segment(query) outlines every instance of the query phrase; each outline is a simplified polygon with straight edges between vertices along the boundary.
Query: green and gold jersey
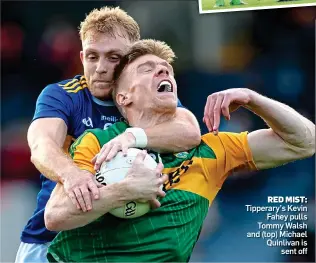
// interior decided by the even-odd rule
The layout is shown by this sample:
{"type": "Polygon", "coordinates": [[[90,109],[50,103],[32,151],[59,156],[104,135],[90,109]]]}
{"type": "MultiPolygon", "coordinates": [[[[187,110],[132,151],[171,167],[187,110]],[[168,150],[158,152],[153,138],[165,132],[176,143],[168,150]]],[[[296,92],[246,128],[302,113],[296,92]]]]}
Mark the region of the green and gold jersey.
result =
{"type": "MultiPolygon", "coordinates": [[[[163,185],[167,195],[161,200],[161,207],[152,211],[141,217],[133,219],[121,219],[108,214],[101,217],[97,220],[83,227],[72,230],[60,232],[51,244],[48,250],[48,261],[79,262],[182,262],[188,262],[198,237],[209,207],[229,174],[236,169],[255,169],[255,167],[247,141],[247,132],[238,134],[234,133],[220,133],[216,136],[210,133],[203,136],[199,146],[187,152],[160,155],[164,166],[164,173],[169,173],[169,180],[163,185]]],[[[113,125],[106,130],[88,130],[72,145],[70,153],[76,164],[82,169],[95,173],[91,160],[100,150],[103,145],[113,138],[122,133],[128,128],[127,124],[121,122],[113,125]]]]}

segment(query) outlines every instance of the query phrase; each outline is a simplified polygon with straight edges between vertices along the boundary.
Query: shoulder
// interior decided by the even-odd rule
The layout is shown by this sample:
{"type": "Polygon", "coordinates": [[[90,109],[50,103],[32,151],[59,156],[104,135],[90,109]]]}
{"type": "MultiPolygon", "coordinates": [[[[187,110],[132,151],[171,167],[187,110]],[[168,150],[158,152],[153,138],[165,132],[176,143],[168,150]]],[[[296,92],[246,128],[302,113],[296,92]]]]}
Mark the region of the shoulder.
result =
{"type": "Polygon", "coordinates": [[[201,140],[202,138],[202,141],[209,145],[226,144],[234,144],[238,142],[242,142],[246,140],[247,140],[247,138],[248,132],[246,131],[244,132],[237,133],[231,132],[220,132],[216,135],[212,134],[214,133],[209,133],[202,135],[201,140]]]}
{"type": "MultiPolygon", "coordinates": [[[[202,136],[202,142],[203,143],[214,151],[216,155],[219,154],[221,155],[232,154],[236,155],[241,154],[240,151],[245,151],[248,147],[248,132],[246,131],[244,132],[237,133],[229,132],[219,132],[216,136],[212,133],[208,133],[202,136]]],[[[200,148],[202,144],[200,146],[199,145],[200,148]]]]}
{"type": "Polygon", "coordinates": [[[110,126],[105,130],[97,128],[98,129],[89,129],[85,131],[85,137],[87,134],[91,134],[94,135],[99,142],[100,145],[102,146],[109,141],[119,135],[123,133],[129,126],[124,122],[118,122],[110,126]]]}
{"type": "Polygon", "coordinates": [[[67,95],[75,94],[84,89],[87,88],[86,80],[85,80],[84,76],[83,76],[78,75],[71,79],[69,79],[63,80],[55,83],[51,83],[46,86],[41,93],[43,95],[50,95],[52,96],[60,94],[67,95]]]}
{"type": "Polygon", "coordinates": [[[80,94],[81,92],[79,91],[82,91],[86,89],[88,86],[85,77],[81,75],[78,75],[74,77],[74,78],[61,81],[57,83],[53,84],[55,86],[59,88],[64,92],[70,95],[76,94],[80,94]]]}

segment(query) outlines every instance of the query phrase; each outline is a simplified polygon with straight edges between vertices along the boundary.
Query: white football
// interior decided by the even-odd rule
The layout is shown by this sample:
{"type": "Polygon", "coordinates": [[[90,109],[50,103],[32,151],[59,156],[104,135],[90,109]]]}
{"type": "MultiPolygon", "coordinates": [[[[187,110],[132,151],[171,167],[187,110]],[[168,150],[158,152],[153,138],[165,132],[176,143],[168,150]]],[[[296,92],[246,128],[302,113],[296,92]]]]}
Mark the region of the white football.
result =
{"type": "MultiPolygon", "coordinates": [[[[142,150],[134,148],[129,148],[128,151],[127,156],[123,156],[122,152],[118,152],[118,153],[112,160],[108,162],[104,162],[101,166],[99,173],[96,174],[96,178],[98,182],[105,184],[112,184],[120,181],[124,179],[128,171],[131,167],[137,155],[142,150]]],[[[145,214],[150,211],[150,205],[148,202],[144,202],[130,201],[132,202],[127,202],[121,207],[113,209],[109,213],[117,217],[126,219],[131,218],[136,218],[141,216],[145,214]]],[[[147,154],[144,161],[145,166],[151,169],[156,169],[157,163],[151,156],[147,154]]]]}

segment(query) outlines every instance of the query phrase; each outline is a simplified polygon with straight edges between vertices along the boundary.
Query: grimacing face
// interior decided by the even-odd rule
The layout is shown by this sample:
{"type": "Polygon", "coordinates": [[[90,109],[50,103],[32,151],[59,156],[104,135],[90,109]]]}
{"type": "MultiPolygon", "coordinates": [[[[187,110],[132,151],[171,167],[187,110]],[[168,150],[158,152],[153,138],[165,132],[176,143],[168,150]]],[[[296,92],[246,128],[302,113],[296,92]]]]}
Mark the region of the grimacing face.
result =
{"type": "Polygon", "coordinates": [[[127,38],[121,37],[117,33],[115,37],[104,34],[90,34],[82,43],[83,50],[80,53],[80,58],[82,62],[84,70],[84,75],[87,81],[88,87],[93,96],[101,100],[106,100],[111,99],[111,93],[113,86],[113,74],[115,66],[119,63],[120,59],[126,54],[128,47],[131,43],[127,38]]]}
{"type": "Polygon", "coordinates": [[[167,111],[174,111],[177,106],[177,85],[174,76],[173,67],[166,61],[154,55],[147,54],[140,57],[125,67],[121,75],[117,84],[122,85],[116,97],[116,99],[119,105],[126,106],[132,103],[134,108],[136,108],[140,111],[148,109],[164,112],[167,111]]]}

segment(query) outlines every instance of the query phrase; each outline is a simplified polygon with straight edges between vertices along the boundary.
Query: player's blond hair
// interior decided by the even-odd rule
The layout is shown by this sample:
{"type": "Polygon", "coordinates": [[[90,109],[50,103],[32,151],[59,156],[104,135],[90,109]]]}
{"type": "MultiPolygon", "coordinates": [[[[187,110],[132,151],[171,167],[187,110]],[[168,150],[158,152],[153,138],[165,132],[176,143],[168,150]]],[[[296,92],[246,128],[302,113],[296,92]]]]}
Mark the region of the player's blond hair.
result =
{"type": "Polygon", "coordinates": [[[140,38],[140,29],[136,21],[123,10],[118,7],[108,7],[106,6],[99,9],[94,9],[86,16],[85,20],[80,23],[79,30],[81,41],[85,40],[88,34],[104,33],[113,36],[115,36],[118,31],[128,38],[132,42],[137,42],[140,38]]]}
{"type": "Polygon", "coordinates": [[[130,47],[128,52],[121,60],[119,64],[116,68],[114,72],[114,81],[118,80],[122,72],[127,65],[131,63],[138,58],[144,55],[151,54],[149,55],[154,55],[166,61],[171,65],[176,57],[174,52],[169,45],[168,46],[165,42],[152,39],[143,39],[145,40],[140,40],[136,42],[130,47]]]}

